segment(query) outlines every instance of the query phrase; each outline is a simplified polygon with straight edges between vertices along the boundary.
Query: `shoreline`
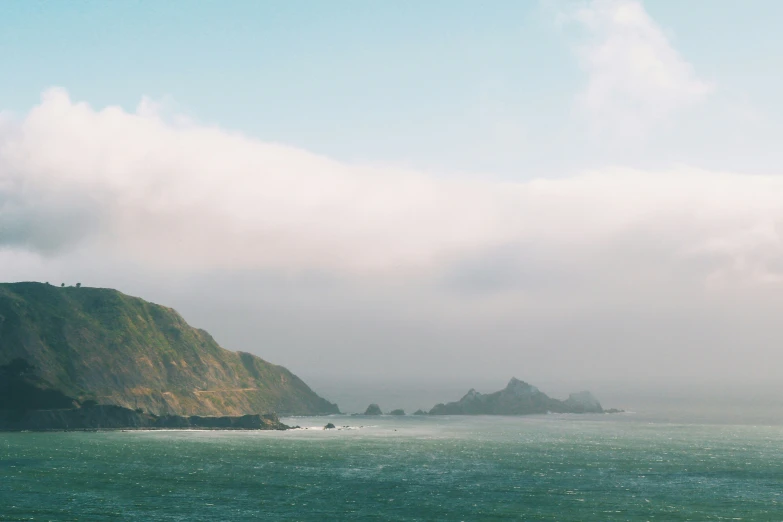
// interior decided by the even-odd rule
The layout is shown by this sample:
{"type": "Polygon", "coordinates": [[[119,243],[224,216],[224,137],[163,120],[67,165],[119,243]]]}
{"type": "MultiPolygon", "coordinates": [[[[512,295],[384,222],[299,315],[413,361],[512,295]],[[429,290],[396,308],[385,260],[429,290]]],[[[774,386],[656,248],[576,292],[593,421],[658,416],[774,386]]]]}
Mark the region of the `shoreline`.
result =
{"type": "Polygon", "coordinates": [[[275,413],[212,417],[169,415],[160,416],[112,405],[98,405],[89,407],[46,410],[0,410],[0,432],[18,432],[128,430],[215,430],[238,431],[282,431],[292,428],[281,422],[275,413]]]}

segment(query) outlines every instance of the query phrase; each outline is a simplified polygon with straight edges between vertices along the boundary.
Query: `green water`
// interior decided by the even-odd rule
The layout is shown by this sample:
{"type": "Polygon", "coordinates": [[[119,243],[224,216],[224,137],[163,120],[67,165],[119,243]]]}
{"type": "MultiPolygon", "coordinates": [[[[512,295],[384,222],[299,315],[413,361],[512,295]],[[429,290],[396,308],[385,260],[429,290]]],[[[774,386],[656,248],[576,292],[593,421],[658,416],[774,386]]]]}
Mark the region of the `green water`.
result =
{"type": "Polygon", "coordinates": [[[309,426],[322,426],[327,422],[364,428],[335,431],[309,430],[282,432],[121,432],[0,434],[0,520],[354,520],[753,520],[783,520],[783,426],[684,425],[648,421],[629,415],[579,416],[551,415],[519,418],[336,417],[287,420],[309,426]]]}

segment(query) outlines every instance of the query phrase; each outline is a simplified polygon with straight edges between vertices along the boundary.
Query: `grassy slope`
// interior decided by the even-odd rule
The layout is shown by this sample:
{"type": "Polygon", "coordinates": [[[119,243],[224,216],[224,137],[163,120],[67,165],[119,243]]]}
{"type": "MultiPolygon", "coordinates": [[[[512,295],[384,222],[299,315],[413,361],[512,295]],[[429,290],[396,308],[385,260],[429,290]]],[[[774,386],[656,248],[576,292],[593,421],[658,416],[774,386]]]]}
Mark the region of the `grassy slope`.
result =
{"type": "Polygon", "coordinates": [[[235,415],[273,411],[283,414],[305,414],[335,412],[336,407],[318,396],[300,379],[283,367],[274,365],[248,353],[232,352],[221,348],[207,332],[190,327],[176,311],[110,289],[58,287],[40,283],[0,284],[0,365],[16,357],[26,358],[51,385],[76,398],[94,398],[99,401],[159,413],[214,415],[235,415]]]}

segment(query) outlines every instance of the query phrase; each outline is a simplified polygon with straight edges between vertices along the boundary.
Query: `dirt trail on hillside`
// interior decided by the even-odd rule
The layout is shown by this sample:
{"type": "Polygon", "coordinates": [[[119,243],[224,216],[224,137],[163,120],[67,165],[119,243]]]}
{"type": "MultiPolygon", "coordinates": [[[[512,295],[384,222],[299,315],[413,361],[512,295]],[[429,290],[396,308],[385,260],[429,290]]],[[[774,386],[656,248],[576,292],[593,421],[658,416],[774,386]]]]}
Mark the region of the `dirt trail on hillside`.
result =
{"type": "Polygon", "coordinates": [[[206,390],[194,390],[194,393],[198,394],[211,393],[235,392],[253,391],[257,391],[261,388],[239,388],[237,389],[228,389],[206,390]]]}

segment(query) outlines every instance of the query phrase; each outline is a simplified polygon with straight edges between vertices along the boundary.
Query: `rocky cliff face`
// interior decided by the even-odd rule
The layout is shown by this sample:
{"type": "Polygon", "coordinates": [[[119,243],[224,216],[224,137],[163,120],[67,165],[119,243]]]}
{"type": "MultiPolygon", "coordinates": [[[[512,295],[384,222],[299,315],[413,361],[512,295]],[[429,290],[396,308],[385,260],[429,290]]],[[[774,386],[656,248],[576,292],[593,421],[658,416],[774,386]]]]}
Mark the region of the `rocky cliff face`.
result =
{"type": "Polygon", "coordinates": [[[338,413],[337,406],[318,396],[300,379],[285,368],[271,364],[249,353],[233,352],[221,348],[207,332],[193,328],[174,310],[125,295],[115,290],[91,288],[62,288],[40,283],[0,284],[0,366],[16,358],[24,359],[35,367],[40,378],[52,388],[80,401],[91,399],[101,404],[114,404],[134,410],[138,408],[157,414],[200,415],[240,415],[264,412],[300,415],[338,413]]]}
{"type": "Polygon", "coordinates": [[[49,410],[34,410],[22,411],[0,410],[0,431],[42,431],[65,430],[114,429],[207,429],[236,430],[281,430],[288,429],[274,414],[256,415],[246,415],[237,417],[157,416],[116,406],[93,406],[95,407],[49,410]]]}
{"type": "Polygon", "coordinates": [[[460,401],[437,405],[428,413],[436,415],[518,415],[554,412],[555,413],[598,413],[603,412],[601,405],[589,392],[583,392],[571,395],[565,402],[551,398],[534,386],[512,377],[505,389],[491,394],[481,394],[472,388],[460,401]]]}

